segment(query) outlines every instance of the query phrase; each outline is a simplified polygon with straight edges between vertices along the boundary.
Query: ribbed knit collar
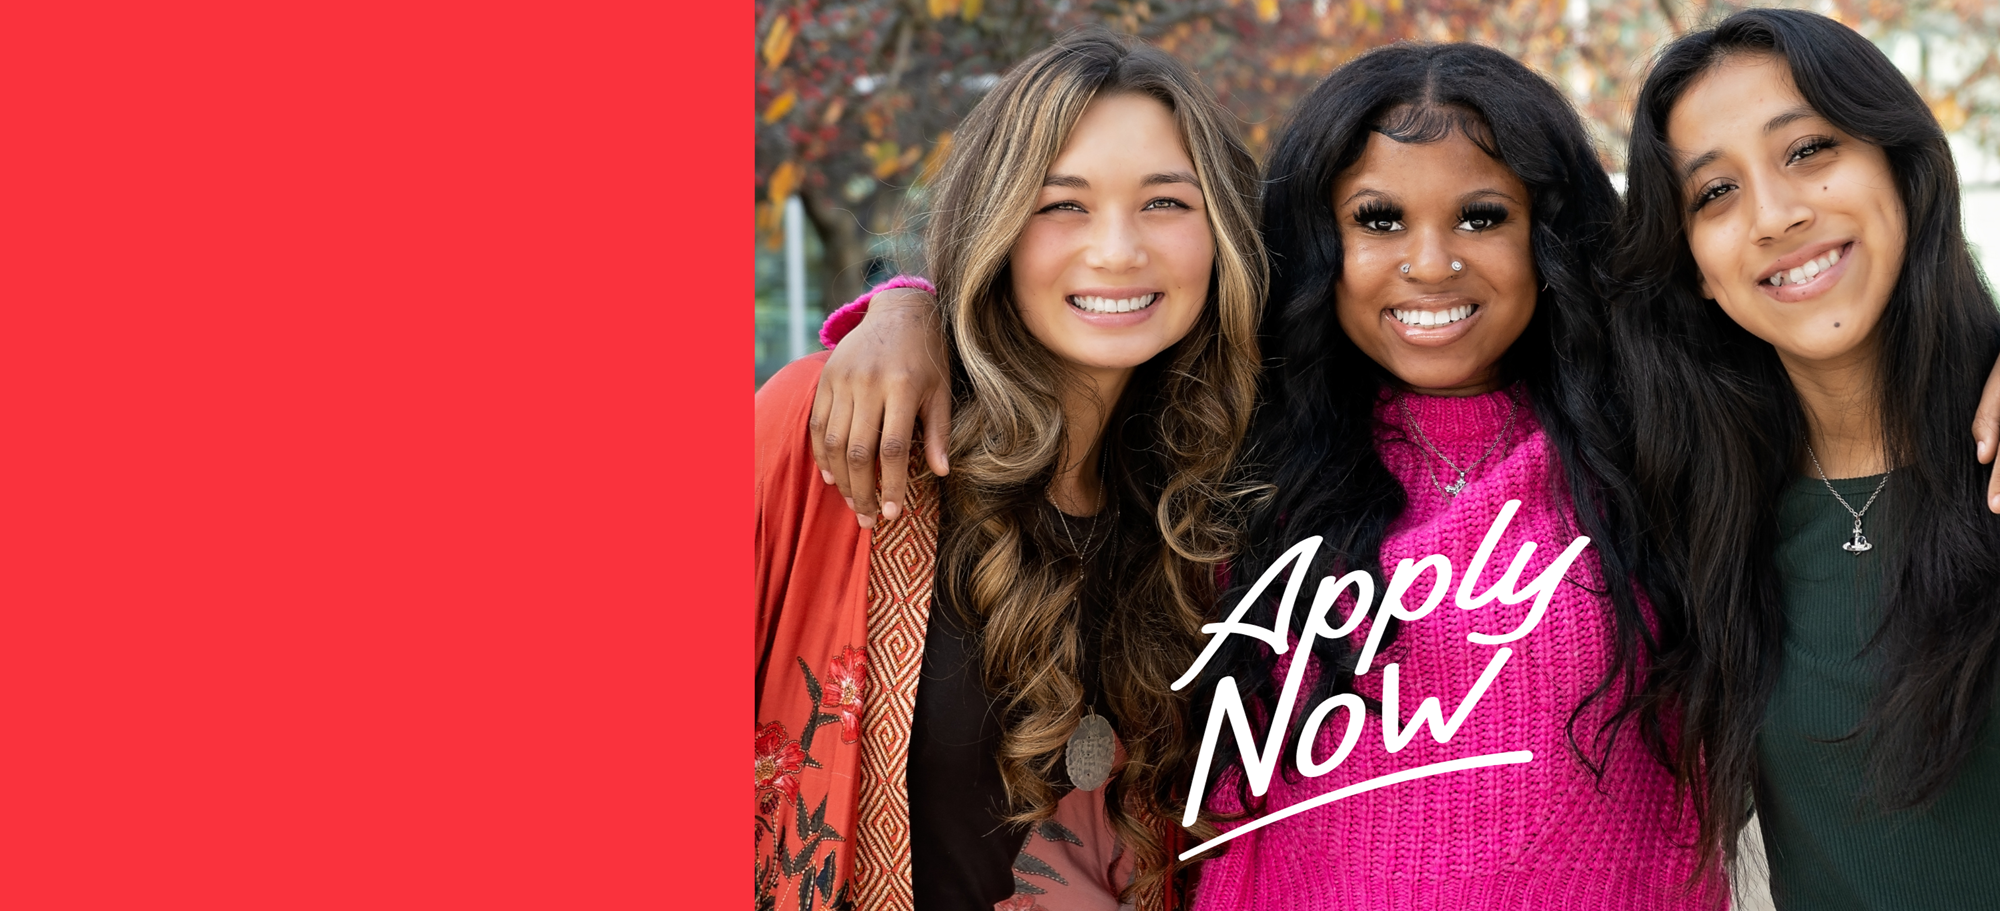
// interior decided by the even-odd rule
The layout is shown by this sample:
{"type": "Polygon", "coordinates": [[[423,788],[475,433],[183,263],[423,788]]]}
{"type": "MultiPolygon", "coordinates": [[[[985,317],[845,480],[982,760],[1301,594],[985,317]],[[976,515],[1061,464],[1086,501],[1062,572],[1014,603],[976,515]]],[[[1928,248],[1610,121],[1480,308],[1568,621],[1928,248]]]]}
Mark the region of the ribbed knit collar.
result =
{"type": "Polygon", "coordinates": [[[1525,392],[1518,382],[1502,389],[1476,396],[1448,397],[1401,392],[1384,387],[1378,400],[1375,416],[1383,436],[1415,438],[1405,426],[1405,408],[1432,444],[1451,452],[1465,445],[1476,445],[1482,449],[1493,441],[1507,423],[1510,397],[1518,403],[1509,440],[1504,447],[1521,438],[1523,428],[1529,424],[1525,392]]]}

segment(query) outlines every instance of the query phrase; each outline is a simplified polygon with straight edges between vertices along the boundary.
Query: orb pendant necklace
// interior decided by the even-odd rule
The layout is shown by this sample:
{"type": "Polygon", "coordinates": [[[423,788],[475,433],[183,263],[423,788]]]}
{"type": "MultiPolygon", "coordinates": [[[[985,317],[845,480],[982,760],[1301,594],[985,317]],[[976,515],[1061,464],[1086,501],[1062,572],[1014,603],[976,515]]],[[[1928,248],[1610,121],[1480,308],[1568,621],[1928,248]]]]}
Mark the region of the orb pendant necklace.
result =
{"type": "MultiPolygon", "coordinates": [[[[1108,720],[1094,712],[1094,706],[1088,706],[1084,717],[1067,741],[1065,748],[1065,767],[1072,785],[1085,792],[1095,791],[1108,780],[1113,762],[1115,738],[1112,726],[1108,720]]],[[[1058,505],[1056,511],[1059,521],[1079,560],[1079,582],[1083,576],[1082,564],[1088,560],[1088,551],[1095,542],[1095,529],[1089,534],[1083,548],[1079,548],[1067,524],[1067,517],[1058,505]]]]}
{"type": "Polygon", "coordinates": [[[1808,442],[1808,454],[1827,489],[1853,518],[1852,539],[1840,545],[1842,549],[1858,557],[1861,553],[1872,550],[1874,546],[1863,533],[1863,518],[1884,488],[1893,469],[1884,473],[1882,478],[1860,510],[1856,511],[1833,486],[1808,442]]]}

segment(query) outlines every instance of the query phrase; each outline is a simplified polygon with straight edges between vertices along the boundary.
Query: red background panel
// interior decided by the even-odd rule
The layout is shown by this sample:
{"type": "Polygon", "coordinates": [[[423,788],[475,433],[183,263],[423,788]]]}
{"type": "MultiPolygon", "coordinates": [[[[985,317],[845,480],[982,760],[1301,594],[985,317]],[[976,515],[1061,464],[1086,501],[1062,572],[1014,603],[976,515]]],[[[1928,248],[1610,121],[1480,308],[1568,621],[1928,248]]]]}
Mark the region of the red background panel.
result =
{"type": "Polygon", "coordinates": [[[17,4],[0,28],[6,162],[0,206],[0,741],[0,905],[11,908],[736,907],[748,896],[747,825],[739,827],[749,712],[750,227],[748,95],[750,7],[688,4],[17,4]]]}

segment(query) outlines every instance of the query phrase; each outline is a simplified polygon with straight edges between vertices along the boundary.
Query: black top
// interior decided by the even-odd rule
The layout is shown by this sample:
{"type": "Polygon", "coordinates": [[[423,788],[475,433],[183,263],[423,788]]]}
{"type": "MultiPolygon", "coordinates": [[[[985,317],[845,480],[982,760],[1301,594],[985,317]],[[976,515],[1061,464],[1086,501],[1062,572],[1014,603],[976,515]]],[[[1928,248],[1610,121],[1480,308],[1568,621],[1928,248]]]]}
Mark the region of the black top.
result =
{"type": "MultiPolygon", "coordinates": [[[[910,801],[913,904],[922,911],[986,911],[1015,893],[1013,865],[1029,830],[1006,824],[1007,799],[996,759],[1004,727],[999,708],[985,688],[977,639],[957,610],[934,598],[929,615],[919,686],[915,700],[906,777],[910,801]]],[[[1108,535],[1111,525],[1105,516],[1067,520],[1079,543],[1108,535]]],[[[1098,714],[1113,717],[1097,698],[1096,674],[1086,672],[1083,684],[1098,714]]],[[[1095,668],[1097,635],[1085,635],[1085,667],[1095,668]]],[[[1101,611],[1091,610],[1086,630],[1098,629],[1101,611]]],[[[1059,782],[1064,775],[1060,761],[1055,768],[1059,782]]],[[[1102,560],[1104,548],[1091,547],[1102,560]]],[[[1051,507],[1047,520],[1056,521],[1051,507]]]]}
{"type": "Polygon", "coordinates": [[[957,612],[934,599],[928,624],[920,680],[915,701],[907,773],[910,807],[912,873],[915,907],[922,909],[988,909],[1013,894],[1011,865],[1025,838],[1026,829],[1005,825],[1006,797],[996,759],[1003,729],[998,712],[983,685],[976,641],[957,612]]]}

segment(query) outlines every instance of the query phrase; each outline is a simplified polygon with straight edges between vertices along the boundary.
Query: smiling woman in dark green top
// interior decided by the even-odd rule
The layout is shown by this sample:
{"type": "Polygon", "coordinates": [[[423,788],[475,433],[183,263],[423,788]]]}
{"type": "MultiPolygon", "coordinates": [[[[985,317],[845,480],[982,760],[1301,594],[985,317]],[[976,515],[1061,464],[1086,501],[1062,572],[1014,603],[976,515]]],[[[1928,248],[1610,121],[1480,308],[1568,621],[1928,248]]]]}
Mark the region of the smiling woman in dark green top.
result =
{"type": "Polygon", "coordinates": [[[1783,492],[1778,511],[1779,535],[1773,562],[1783,585],[1782,671],[1767,704],[1757,740],[1755,806],[1765,840],[1774,896],[1787,908],[1953,908],[2000,902],[2000,725],[1988,723],[1955,775],[1926,807],[1896,811],[1885,808],[1868,787],[1865,736],[1846,737],[1861,728],[1881,676],[1881,661],[1867,647],[1882,621],[1883,568],[1903,558],[1909,517],[1898,497],[1884,494],[1864,516],[1871,549],[1856,555],[1841,548],[1852,543],[1852,520],[1840,499],[1859,509],[1884,479],[1872,476],[1823,482],[1817,477],[1794,479],[1783,492]]]}
{"type": "Polygon", "coordinates": [[[1750,10],[1678,40],[1663,53],[1642,90],[1633,123],[1626,232],[1615,265],[1623,284],[1611,322],[1637,425],[1633,469],[1658,552],[1640,573],[1659,613],[1659,650],[1635,706],[1697,799],[1704,861],[1730,860],[1755,795],[1779,908],[1947,908],[2000,900],[2000,749],[1991,715],[2000,642],[2000,517],[1986,512],[1984,473],[1963,436],[1999,344],[2000,318],[1963,239],[1955,168],[1941,129],[1915,90],[1874,46],[1834,20],[1795,10],[1750,10]]]}

